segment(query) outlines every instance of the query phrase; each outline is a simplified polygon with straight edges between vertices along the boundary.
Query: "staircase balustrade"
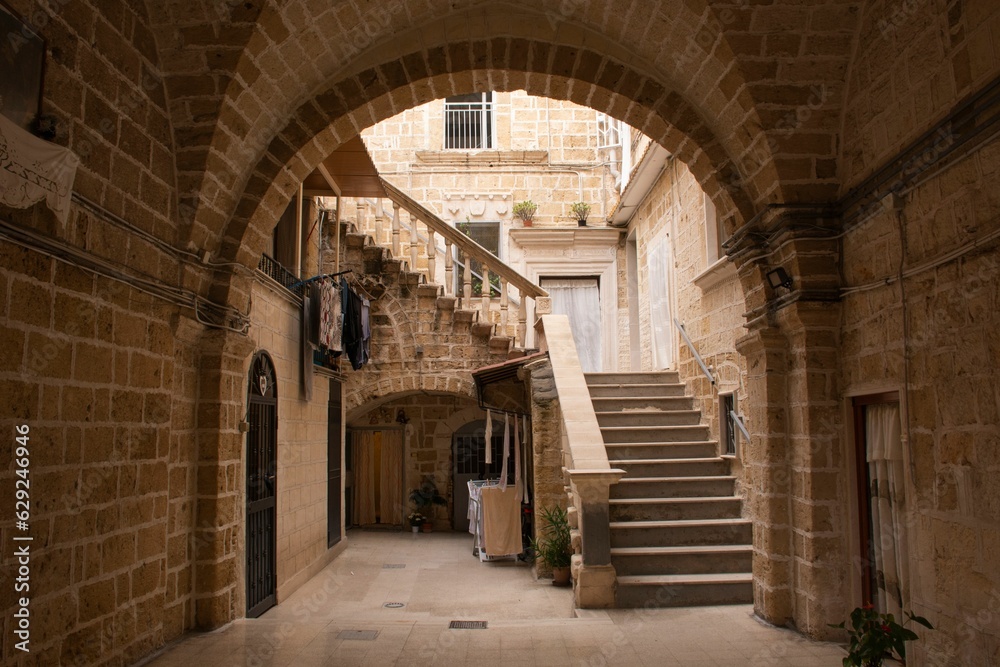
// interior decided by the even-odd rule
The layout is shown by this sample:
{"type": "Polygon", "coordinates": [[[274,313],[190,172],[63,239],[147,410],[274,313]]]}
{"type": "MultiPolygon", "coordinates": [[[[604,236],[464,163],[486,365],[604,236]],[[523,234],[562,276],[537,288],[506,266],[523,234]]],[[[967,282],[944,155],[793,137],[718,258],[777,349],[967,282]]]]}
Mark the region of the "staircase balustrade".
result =
{"type": "Polygon", "coordinates": [[[611,559],[610,511],[609,507],[610,489],[626,472],[610,465],[602,435],[573,338],[567,316],[546,314],[540,317],[536,325],[540,350],[548,352],[560,411],[563,454],[569,490],[569,501],[576,519],[575,531],[579,536],[579,549],[573,560],[574,593],[577,606],[583,608],[613,607],[616,575],[611,559]]]}
{"type": "Polygon", "coordinates": [[[496,323],[498,335],[514,338],[514,347],[524,347],[527,330],[527,300],[548,297],[547,292],[506,264],[478,243],[384,180],[382,184],[392,205],[392,216],[386,214],[386,204],[381,200],[357,200],[357,217],[359,229],[371,235],[376,243],[391,245],[393,257],[408,257],[409,271],[420,271],[426,275],[428,282],[437,282],[437,236],[442,237],[444,245],[444,295],[452,297],[460,297],[460,308],[478,310],[484,323],[496,323]],[[461,293],[455,294],[455,252],[461,253],[464,261],[461,265],[461,293]],[[518,307],[516,326],[510,319],[508,312],[512,298],[518,307]],[[479,297],[474,299],[472,286],[475,277],[481,280],[483,288],[479,297]],[[473,259],[483,266],[482,275],[477,275],[470,267],[473,259]],[[491,275],[499,278],[499,293],[491,285],[491,275]],[[426,257],[426,269],[419,267],[418,261],[426,257]],[[513,296],[510,291],[512,287],[517,291],[513,296]]]}

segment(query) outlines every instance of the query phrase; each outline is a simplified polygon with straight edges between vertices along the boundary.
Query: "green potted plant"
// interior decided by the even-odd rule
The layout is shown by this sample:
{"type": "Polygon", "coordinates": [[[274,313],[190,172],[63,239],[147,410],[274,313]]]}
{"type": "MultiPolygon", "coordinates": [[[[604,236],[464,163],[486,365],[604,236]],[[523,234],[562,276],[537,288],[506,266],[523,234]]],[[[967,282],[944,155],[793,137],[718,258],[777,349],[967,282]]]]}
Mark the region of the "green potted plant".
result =
{"type": "MultiPolygon", "coordinates": [[[[903,625],[911,621],[933,630],[932,625],[924,618],[905,611],[907,619],[901,624],[896,622],[893,614],[882,614],[875,611],[872,605],[868,604],[855,609],[850,616],[851,629],[849,631],[850,642],[848,656],[843,659],[843,667],[882,667],[884,660],[895,652],[905,665],[905,642],[918,639],[917,634],[903,625]]],[[[845,629],[845,621],[830,627],[845,629]]]]}
{"type": "Polygon", "coordinates": [[[585,226],[591,209],[590,205],[582,201],[580,202],[574,202],[571,206],[571,211],[578,223],[578,226],[585,226]]]}
{"type": "Polygon", "coordinates": [[[530,199],[516,203],[512,208],[512,215],[522,221],[523,224],[526,228],[532,226],[533,218],[537,210],[537,205],[530,199]]]}
{"type": "Polygon", "coordinates": [[[540,516],[542,523],[540,539],[532,539],[531,544],[535,557],[553,569],[553,585],[560,586],[570,585],[570,568],[572,552],[571,534],[566,510],[558,506],[542,509],[540,516]]]}
{"type": "Polygon", "coordinates": [[[415,513],[420,514],[423,518],[421,525],[424,532],[431,532],[433,526],[432,522],[433,506],[438,505],[447,506],[447,499],[440,495],[432,477],[426,476],[419,487],[411,491],[409,497],[410,502],[414,505],[415,513]]]}

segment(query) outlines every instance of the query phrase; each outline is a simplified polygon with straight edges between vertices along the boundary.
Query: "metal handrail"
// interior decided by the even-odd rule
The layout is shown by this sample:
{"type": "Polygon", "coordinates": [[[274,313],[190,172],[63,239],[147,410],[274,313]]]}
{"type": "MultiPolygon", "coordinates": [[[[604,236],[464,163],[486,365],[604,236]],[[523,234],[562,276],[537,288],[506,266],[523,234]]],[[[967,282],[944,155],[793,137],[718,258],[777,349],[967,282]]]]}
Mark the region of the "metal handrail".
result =
{"type": "Polygon", "coordinates": [[[382,185],[390,199],[430,228],[452,242],[453,245],[459,248],[468,256],[478,260],[490,268],[490,273],[499,275],[511,285],[517,288],[522,295],[533,298],[548,297],[548,292],[499,259],[495,255],[462,232],[444,221],[410,197],[389,183],[385,179],[381,179],[382,185]]]}
{"type": "Polygon", "coordinates": [[[697,362],[701,368],[704,374],[709,380],[714,387],[715,384],[715,380],[711,372],[698,352],[688,335],[683,324],[676,318],[674,318],[674,322],[680,332],[683,339],[697,362]]]}

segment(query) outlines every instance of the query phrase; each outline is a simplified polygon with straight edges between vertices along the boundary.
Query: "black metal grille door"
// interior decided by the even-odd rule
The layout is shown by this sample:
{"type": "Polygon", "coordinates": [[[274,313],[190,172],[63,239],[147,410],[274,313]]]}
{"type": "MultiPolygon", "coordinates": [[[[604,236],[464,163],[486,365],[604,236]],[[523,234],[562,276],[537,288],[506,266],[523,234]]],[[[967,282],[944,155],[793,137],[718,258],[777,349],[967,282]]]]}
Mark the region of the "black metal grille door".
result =
{"type": "Polygon", "coordinates": [[[332,547],[342,539],[341,516],[344,493],[342,486],[341,460],[342,456],[342,420],[341,416],[342,404],[342,387],[340,382],[330,379],[330,395],[328,407],[328,547],[332,547]]]}
{"type": "Polygon", "coordinates": [[[257,353],[250,371],[248,410],[249,424],[246,469],[247,473],[247,530],[246,541],[247,563],[247,617],[257,617],[276,603],[276,484],[277,396],[273,366],[269,357],[263,353],[257,353]]]}

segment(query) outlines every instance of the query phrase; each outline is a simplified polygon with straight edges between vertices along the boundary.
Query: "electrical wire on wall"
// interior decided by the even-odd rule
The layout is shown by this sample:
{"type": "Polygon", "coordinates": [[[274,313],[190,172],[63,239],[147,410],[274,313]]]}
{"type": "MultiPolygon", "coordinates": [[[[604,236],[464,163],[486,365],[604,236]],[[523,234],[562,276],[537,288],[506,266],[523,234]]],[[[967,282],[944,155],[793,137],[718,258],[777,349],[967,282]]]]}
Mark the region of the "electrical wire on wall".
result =
{"type": "Polygon", "coordinates": [[[144,277],[127,273],[121,267],[73,246],[43,236],[31,230],[14,225],[6,220],[0,220],[0,237],[12,243],[97,276],[113,280],[171,305],[192,310],[197,321],[208,327],[227,330],[246,336],[249,328],[249,317],[230,306],[214,303],[187,289],[165,284],[150,277],[144,277]]]}

